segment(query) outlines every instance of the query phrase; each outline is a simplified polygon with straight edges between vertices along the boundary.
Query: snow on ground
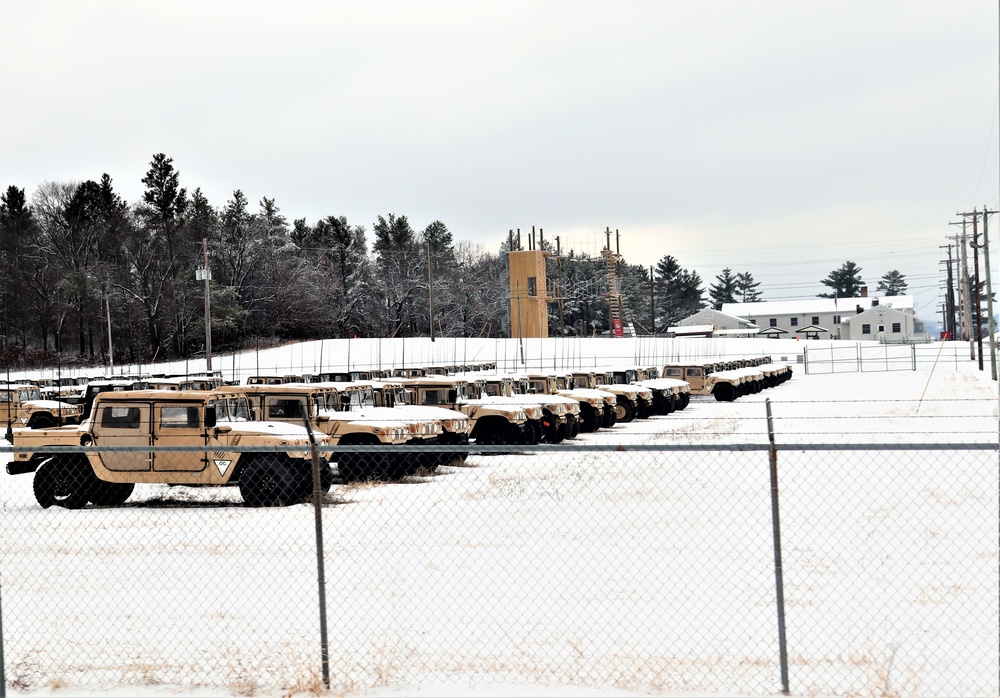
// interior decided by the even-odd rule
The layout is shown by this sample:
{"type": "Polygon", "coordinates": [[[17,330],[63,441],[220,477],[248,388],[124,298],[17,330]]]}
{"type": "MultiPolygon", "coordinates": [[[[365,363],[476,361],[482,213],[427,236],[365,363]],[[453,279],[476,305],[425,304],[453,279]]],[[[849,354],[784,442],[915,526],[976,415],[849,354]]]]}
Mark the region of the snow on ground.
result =
{"type": "MultiPolygon", "coordinates": [[[[697,397],[686,411],[584,435],[576,443],[624,446],[625,452],[538,449],[534,455],[472,456],[466,464],[402,483],[334,487],[323,508],[333,692],[353,696],[442,695],[775,695],[780,691],[767,451],[626,451],[632,446],[767,444],[766,398],[771,401],[777,444],[998,443],[997,383],[956,360],[911,371],[803,374],[776,388],[728,404],[697,397]]],[[[142,487],[122,508],[73,511],[37,508],[28,476],[0,476],[0,570],[7,678],[11,695],[107,695],[106,687],[119,687],[120,695],[277,695],[306,693],[320,685],[313,510],[306,506],[261,511],[240,507],[238,492],[142,487]]],[[[997,452],[940,450],[931,445],[917,451],[779,451],[785,584],[792,693],[830,695],[996,695],[998,691],[997,452]]],[[[269,354],[276,366],[305,366],[332,345],[315,343],[269,354]]],[[[644,346],[647,357],[720,352],[719,344],[700,343],[702,349],[644,346]]],[[[421,344],[412,363],[452,363],[421,344]]],[[[571,355],[528,343],[527,358],[571,355]]],[[[597,351],[616,342],[600,340],[574,352],[597,351]]],[[[773,344],[790,356],[799,343],[773,344]]]]}

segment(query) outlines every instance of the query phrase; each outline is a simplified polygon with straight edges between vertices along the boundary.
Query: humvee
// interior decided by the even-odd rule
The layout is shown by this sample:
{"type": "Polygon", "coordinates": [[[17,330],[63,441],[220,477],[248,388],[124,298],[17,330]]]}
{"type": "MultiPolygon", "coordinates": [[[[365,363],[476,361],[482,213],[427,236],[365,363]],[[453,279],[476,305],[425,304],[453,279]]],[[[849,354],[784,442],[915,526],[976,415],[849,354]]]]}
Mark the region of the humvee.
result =
{"type": "MultiPolygon", "coordinates": [[[[408,444],[413,436],[408,425],[399,421],[355,415],[343,411],[341,397],[335,388],[322,384],[295,385],[284,384],[280,385],[241,385],[232,389],[247,397],[255,419],[302,425],[307,415],[316,429],[326,435],[331,445],[350,446],[395,446],[408,444]]],[[[404,454],[331,452],[331,458],[336,461],[341,479],[347,482],[375,479],[397,479],[405,475],[409,467],[404,454]]]]}
{"type": "MultiPolygon", "coordinates": [[[[245,503],[250,506],[275,506],[293,504],[306,499],[313,486],[311,450],[307,431],[303,426],[251,421],[247,397],[235,393],[144,391],[104,392],[96,396],[91,417],[80,425],[37,430],[19,429],[14,437],[15,455],[7,470],[12,475],[34,472],[33,490],[36,500],[44,509],[54,505],[72,509],[91,504],[111,506],[125,503],[137,483],[201,486],[237,485],[245,503]],[[100,450],[106,446],[200,447],[192,451],[100,450]],[[61,446],[91,447],[87,452],[67,452],[52,449],[61,446]],[[260,447],[261,451],[229,450],[233,446],[260,447]]],[[[333,481],[328,465],[320,463],[320,486],[328,490],[333,481]]],[[[327,443],[325,435],[316,434],[318,443],[327,443]]]]}
{"type": "MultiPolygon", "coordinates": [[[[524,444],[531,440],[526,431],[528,416],[524,408],[514,405],[508,406],[488,403],[470,397],[470,384],[464,379],[440,376],[433,377],[398,379],[407,392],[407,399],[418,405],[443,407],[461,412],[466,415],[472,427],[470,434],[477,444],[500,445],[524,444]]],[[[537,411],[540,418],[541,412],[540,407],[537,411]]]]}
{"type": "Polygon", "coordinates": [[[79,424],[83,410],[81,406],[55,400],[47,400],[43,398],[39,388],[32,384],[0,384],[0,424],[4,427],[26,427],[36,429],[51,427],[60,424],[79,424]]]}

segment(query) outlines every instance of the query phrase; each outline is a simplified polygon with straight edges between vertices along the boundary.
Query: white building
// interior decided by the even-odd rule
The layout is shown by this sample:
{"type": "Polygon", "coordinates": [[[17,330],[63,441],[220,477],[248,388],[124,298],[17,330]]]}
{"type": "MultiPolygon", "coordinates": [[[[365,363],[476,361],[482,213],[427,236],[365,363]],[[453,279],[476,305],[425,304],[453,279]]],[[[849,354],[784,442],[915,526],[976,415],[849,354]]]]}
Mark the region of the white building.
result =
{"type": "Polygon", "coordinates": [[[728,335],[751,336],[757,332],[759,328],[751,322],[736,316],[709,308],[700,310],[693,314],[677,322],[677,326],[667,328],[667,333],[676,336],[711,336],[728,335]]]}
{"type": "Polygon", "coordinates": [[[890,342],[928,341],[929,337],[925,330],[925,323],[914,315],[913,296],[868,297],[863,290],[862,297],[846,299],[811,298],[783,301],[765,301],[753,303],[729,303],[722,306],[722,313],[743,319],[763,329],[774,328],[787,330],[789,337],[795,336],[801,329],[810,326],[821,327],[827,331],[818,335],[820,339],[868,340],[890,342]]]}

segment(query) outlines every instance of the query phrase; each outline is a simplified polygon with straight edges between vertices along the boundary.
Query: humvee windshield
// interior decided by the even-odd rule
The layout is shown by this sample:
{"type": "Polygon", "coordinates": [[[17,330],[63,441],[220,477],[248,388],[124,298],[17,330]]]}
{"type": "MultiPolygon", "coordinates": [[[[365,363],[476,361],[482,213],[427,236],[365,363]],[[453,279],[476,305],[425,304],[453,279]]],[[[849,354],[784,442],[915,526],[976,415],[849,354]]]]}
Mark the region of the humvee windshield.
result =
{"type": "Polygon", "coordinates": [[[22,402],[32,400],[41,400],[41,395],[39,389],[35,388],[30,388],[26,389],[22,389],[18,391],[18,399],[22,402]]]}
{"type": "Polygon", "coordinates": [[[216,420],[218,423],[227,422],[243,422],[250,421],[250,412],[248,399],[239,397],[232,397],[210,401],[209,405],[214,405],[216,409],[216,420]]]}
{"type": "Polygon", "coordinates": [[[532,392],[539,393],[545,393],[547,388],[546,381],[540,379],[536,379],[529,382],[529,388],[532,392]]]}

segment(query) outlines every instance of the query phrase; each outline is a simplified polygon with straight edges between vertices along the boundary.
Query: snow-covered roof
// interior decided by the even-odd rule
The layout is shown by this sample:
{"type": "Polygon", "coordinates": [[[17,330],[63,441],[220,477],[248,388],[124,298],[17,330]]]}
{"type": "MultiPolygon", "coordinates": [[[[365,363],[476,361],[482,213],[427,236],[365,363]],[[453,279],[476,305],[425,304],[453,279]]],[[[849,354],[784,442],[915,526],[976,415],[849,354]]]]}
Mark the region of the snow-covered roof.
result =
{"type": "Polygon", "coordinates": [[[897,309],[914,309],[914,297],[909,295],[879,297],[875,296],[833,299],[816,297],[781,301],[764,301],[752,303],[723,303],[722,312],[736,317],[757,319],[767,316],[794,315],[807,315],[823,313],[843,314],[854,313],[858,305],[864,310],[871,308],[874,300],[880,305],[897,309]]]}
{"type": "Polygon", "coordinates": [[[667,328],[667,332],[679,335],[711,334],[714,329],[714,325],[706,324],[700,325],[675,326],[667,328]]]}

